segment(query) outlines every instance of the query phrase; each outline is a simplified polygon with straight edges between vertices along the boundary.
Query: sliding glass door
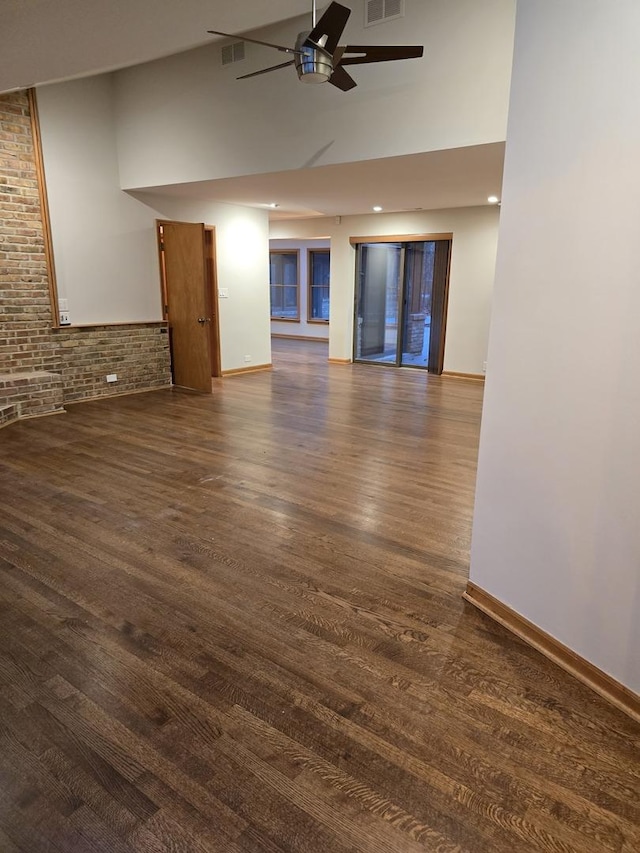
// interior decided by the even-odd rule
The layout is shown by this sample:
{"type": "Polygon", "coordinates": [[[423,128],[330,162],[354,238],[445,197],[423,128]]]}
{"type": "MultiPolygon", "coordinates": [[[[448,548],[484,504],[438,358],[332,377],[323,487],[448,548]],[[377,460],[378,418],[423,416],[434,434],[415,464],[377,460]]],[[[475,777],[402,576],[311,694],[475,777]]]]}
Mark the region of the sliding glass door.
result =
{"type": "Polygon", "coordinates": [[[450,240],[423,240],[422,241],[357,243],[357,267],[354,360],[428,369],[437,373],[442,372],[442,364],[450,240]]]}
{"type": "Polygon", "coordinates": [[[397,336],[399,305],[399,297],[401,289],[402,247],[395,243],[384,244],[361,244],[360,251],[357,302],[358,308],[356,334],[356,358],[364,360],[383,361],[395,363],[397,359],[397,336]]]}

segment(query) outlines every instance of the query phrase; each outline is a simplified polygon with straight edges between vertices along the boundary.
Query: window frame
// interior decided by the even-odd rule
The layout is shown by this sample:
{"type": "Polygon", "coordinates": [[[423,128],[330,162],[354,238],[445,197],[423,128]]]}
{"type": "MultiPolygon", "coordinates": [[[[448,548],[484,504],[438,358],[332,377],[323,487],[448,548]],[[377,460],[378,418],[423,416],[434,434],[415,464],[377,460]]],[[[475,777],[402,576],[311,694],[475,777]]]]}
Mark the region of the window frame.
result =
{"type": "MultiPolygon", "coordinates": [[[[312,288],[322,286],[313,284],[313,269],[312,256],[315,254],[325,254],[329,256],[329,262],[331,259],[331,251],[330,247],[325,247],[321,248],[307,248],[307,322],[310,324],[315,324],[328,326],[330,321],[329,318],[313,318],[311,314],[313,302],[312,299],[312,288]]],[[[331,285],[330,283],[331,275],[329,275],[329,298],[331,298],[331,285]]]]}
{"type": "Polygon", "coordinates": [[[269,277],[270,317],[271,322],[296,323],[301,323],[300,299],[301,295],[300,280],[300,249],[288,249],[280,248],[278,249],[269,249],[270,272],[269,277]],[[285,317],[273,316],[272,311],[273,309],[271,295],[271,289],[273,286],[280,287],[290,287],[293,285],[277,284],[272,284],[271,279],[271,256],[278,255],[296,255],[296,285],[295,283],[297,298],[297,313],[296,317],[285,317]]]}

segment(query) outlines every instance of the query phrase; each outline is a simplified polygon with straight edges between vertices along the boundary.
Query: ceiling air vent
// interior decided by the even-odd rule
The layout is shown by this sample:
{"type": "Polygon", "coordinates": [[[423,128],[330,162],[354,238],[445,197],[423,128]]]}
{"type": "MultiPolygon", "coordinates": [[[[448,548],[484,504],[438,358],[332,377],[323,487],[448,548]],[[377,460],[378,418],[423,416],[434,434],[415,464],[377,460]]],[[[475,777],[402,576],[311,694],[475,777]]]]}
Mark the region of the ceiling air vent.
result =
{"type": "Polygon", "coordinates": [[[223,47],[221,51],[222,65],[224,66],[244,60],[245,56],[245,43],[241,41],[236,43],[230,44],[223,47]]]}
{"type": "Polygon", "coordinates": [[[404,16],[404,0],[366,0],[365,7],[365,27],[391,20],[399,18],[404,16]]]}

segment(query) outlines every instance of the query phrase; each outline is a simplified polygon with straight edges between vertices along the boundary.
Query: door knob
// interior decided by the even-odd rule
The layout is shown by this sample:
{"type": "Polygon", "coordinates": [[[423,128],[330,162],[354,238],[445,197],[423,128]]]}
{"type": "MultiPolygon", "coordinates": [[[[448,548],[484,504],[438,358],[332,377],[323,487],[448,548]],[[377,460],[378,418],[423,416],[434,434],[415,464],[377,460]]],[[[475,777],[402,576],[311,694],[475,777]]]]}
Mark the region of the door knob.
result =
{"type": "Polygon", "coordinates": [[[201,317],[199,317],[197,321],[200,325],[204,325],[207,321],[207,318],[201,317]]]}

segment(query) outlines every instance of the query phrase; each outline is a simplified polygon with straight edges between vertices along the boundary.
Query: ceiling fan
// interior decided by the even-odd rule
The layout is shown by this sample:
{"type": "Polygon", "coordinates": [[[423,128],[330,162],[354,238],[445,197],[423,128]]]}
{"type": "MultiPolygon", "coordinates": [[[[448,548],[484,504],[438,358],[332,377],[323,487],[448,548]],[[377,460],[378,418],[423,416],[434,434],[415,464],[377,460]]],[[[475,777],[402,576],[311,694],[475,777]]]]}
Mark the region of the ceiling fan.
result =
{"type": "Polygon", "coordinates": [[[299,79],[306,83],[321,83],[328,82],[344,92],[358,85],[346,70],[345,66],[423,57],[424,48],[420,46],[360,46],[338,44],[351,13],[351,9],[332,1],[320,19],[316,20],[316,0],[312,0],[312,30],[300,33],[293,48],[213,30],[208,33],[235,38],[273,48],[285,53],[292,54],[294,58],[286,62],[244,75],[236,79],[246,79],[289,66],[295,65],[299,79]]]}

